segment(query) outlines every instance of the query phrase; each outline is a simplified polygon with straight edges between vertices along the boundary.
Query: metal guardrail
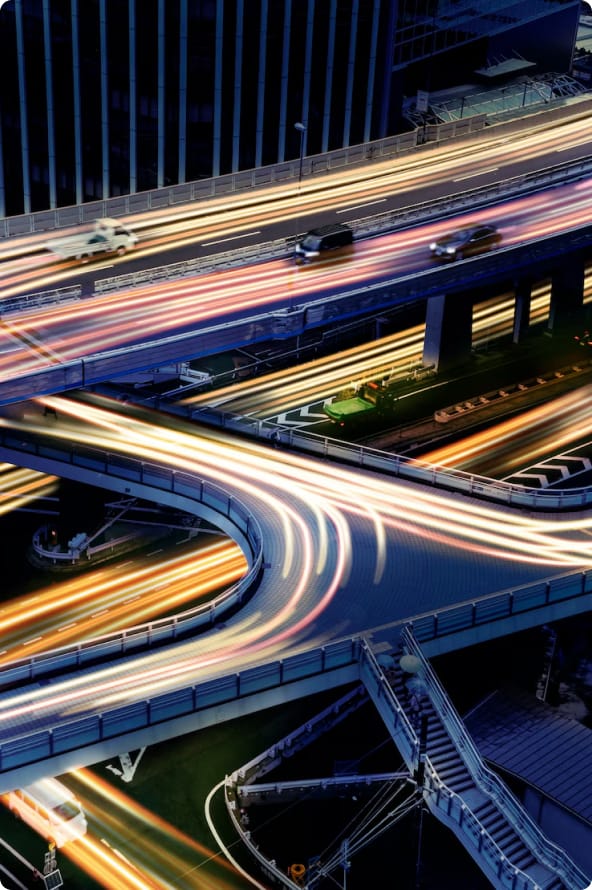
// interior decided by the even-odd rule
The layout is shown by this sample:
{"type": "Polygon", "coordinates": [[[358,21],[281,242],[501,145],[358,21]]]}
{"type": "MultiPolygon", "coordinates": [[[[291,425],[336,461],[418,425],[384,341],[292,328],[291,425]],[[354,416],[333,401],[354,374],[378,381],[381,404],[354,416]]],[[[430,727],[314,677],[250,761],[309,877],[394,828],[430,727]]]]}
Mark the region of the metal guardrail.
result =
{"type": "Polygon", "coordinates": [[[498,621],[515,618],[526,613],[558,604],[562,602],[592,596],[592,570],[577,572],[492,594],[440,609],[411,619],[410,623],[415,639],[420,643],[425,643],[453,635],[498,621]]]}
{"type": "Polygon", "coordinates": [[[82,289],[80,285],[73,285],[44,291],[4,298],[0,299],[0,317],[11,312],[22,311],[41,308],[59,303],[75,301],[81,299],[82,295],[82,289]]]}
{"type": "Polygon", "coordinates": [[[334,439],[307,431],[281,427],[276,424],[231,414],[207,407],[181,409],[168,406],[166,410],[196,419],[205,424],[241,434],[257,437],[264,440],[273,439],[275,444],[324,458],[331,458],[358,468],[369,469],[444,490],[468,495],[508,506],[544,511],[561,511],[586,507],[592,504],[592,488],[541,490],[502,481],[497,481],[451,468],[440,468],[420,460],[334,439]]]}
{"type": "Polygon", "coordinates": [[[123,707],[105,708],[99,713],[76,718],[72,717],[50,727],[32,730],[30,734],[20,735],[0,739],[0,793],[15,787],[14,772],[55,757],[167,723],[178,718],[196,714],[250,696],[300,683],[323,674],[335,674],[337,686],[357,679],[360,654],[358,639],[351,639],[327,644],[320,648],[214,679],[165,692],[123,707]]]}
{"type": "Polygon", "coordinates": [[[16,446],[20,453],[34,454],[41,460],[46,459],[101,474],[101,478],[123,480],[130,485],[135,482],[150,489],[156,501],[160,492],[167,492],[184,501],[187,509],[198,514],[204,506],[213,514],[222,516],[225,524],[235,527],[238,538],[247,543],[250,551],[249,568],[241,579],[211,601],[174,615],[38,655],[33,658],[15,661],[3,671],[0,685],[9,685],[70,668],[84,666],[107,656],[116,657],[141,648],[147,649],[170,642],[214,624],[230,610],[242,604],[248,595],[263,565],[263,541],[258,521],[237,498],[211,482],[166,468],[112,454],[106,454],[90,449],[73,449],[67,445],[41,443],[35,444],[20,435],[4,430],[0,436],[0,447],[16,446]]]}
{"type": "MultiPolygon", "coordinates": [[[[168,207],[173,207],[222,195],[235,194],[269,185],[297,180],[300,175],[300,158],[295,158],[278,164],[142,192],[0,219],[0,239],[38,232],[45,232],[92,222],[98,218],[128,216],[168,207]]],[[[384,161],[414,151],[423,151],[424,126],[409,132],[320,154],[304,157],[302,167],[302,175],[307,178],[324,175],[343,168],[384,161]]],[[[430,147],[456,141],[509,134],[520,130],[523,125],[522,115],[512,120],[489,123],[486,115],[478,114],[462,120],[428,125],[425,129],[426,146],[430,147]]],[[[529,129],[546,128],[563,120],[589,116],[592,105],[592,98],[583,96],[574,102],[546,106],[527,117],[529,129]]]]}
{"type": "MultiPolygon", "coordinates": [[[[397,231],[411,224],[445,216],[505,200],[510,196],[517,196],[534,192],[553,185],[580,179],[592,174],[592,156],[583,161],[567,161],[542,170],[527,173],[489,185],[481,186],[449,196],[415,204],[348,222],[356,239],[397,231]]],[[[100,279],[95,282],[95,293],[99,294],[186,276],[211,272],[288,256],[293,252],[295,237],[286,238],[238,248],[227,252],[100,279]]]]}
{"type": "MultiPolygon", "coordinates": [[[[300,158],[296,158],[280,163],[219,176],[121,196],[0,219],[0,239],[92,223],[95,219],[109,217],[119,218],[200,201],[298,180],[300,176],[300,158]]],[[[346,167],[387,160],[416,149],[418,145],[418,129],[413,131],[304,158],[302,165],[302,176],[307,178],[324,175],[346,167]]],[[[440,138],[453,138],[457,135],[464,136],[485,128],[480,115],[476,120],[470,119],[453,127],[443,126],[439,132],[440,138]]],[[[432,131],[431,135],[434,139],[438,133],[432,131]]]]}
{"type": "Polygon", "coordinates": [[[478,786],[493,800],[507,819],[541,862],[562,878],[567,890],[581,890],[589,885],[589,880],[562,849],[550,841],[497,775],[485,765],[461,719],[443,690],[430,664],[424,657],[421,649],[408,625],[403,629],[401,640],[404,650],[418,658],[421,663],[421,679],[427,689],[431,701],[478,786]]]}
{"type": "Polygon", "coordinates": [[[151,284],[164,280],[173,280],[184,277],[207,273],[221,269],[229,269],[286,256],[290,253],[290,240],[284,238],[252,245],[204,257],[197,257],[180,262],[96,280],[94,286],[94,294],[100,294],[116,290],[137,287],[146,283],[151,284]]]}

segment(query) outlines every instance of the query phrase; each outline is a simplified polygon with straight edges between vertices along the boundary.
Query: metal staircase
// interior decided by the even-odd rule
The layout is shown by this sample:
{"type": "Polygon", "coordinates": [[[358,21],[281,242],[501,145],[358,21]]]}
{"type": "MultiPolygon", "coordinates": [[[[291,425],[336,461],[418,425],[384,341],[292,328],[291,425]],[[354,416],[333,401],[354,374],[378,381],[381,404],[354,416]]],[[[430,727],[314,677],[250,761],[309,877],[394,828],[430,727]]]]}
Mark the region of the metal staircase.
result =
{"type": "MultiPolygon", "coordinates": [[[[464,726],[408,628],[402,633],[401,648],[389,658],[380,655],[375,665],[394,696],[394,710],[398,714],[392,734],[404,757],[411,752],[409,767],[414,772],[429,810],[454,832],[495,888],[515,890],[584,890],[590,882],[562,849],[550,842],[497,775],[484,765],[464,726]],[[405,671],[400,661],[413,666],[413,672],[405,671]]],[[[387,712],[385,691],[366,680],[366,687],[384,718],[387,712]]]]}

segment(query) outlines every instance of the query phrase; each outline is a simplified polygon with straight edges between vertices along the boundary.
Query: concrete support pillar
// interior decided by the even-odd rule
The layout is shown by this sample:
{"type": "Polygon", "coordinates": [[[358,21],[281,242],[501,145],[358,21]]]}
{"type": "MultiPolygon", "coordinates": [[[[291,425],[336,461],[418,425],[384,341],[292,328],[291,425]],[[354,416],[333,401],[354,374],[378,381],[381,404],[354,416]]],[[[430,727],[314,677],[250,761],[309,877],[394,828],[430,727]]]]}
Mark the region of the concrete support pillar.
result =
{"type": "Polygon", "coordinates": [[[522,339],[524,335],[528,332],[530,316],[532,289],[532,281],[524,279],[519,279],[515,284],[514,290],[515,296],[514,318],[513,329],[513,343],[518,344],[522,339]]]}
{"type": "Polygon", "coordinates": [[[428,298],[426,312],[426,327],[423,354],[423,364],[433,365],[440,371],[461,364],[470,357],[472,344],[472,298],[469,294],[455,293],[435,296],[428,298]]]}
{"type": "Polygon", "coordinates": [[[583,303],[585,271],[585,265],[584,256],[577,254],[571,254],[563,260],[561,266],[553,273],[551,281],[551,295],[548,326],[548,330],[557,331],[575,323],[575,319],[580,316],[583,303]]]}

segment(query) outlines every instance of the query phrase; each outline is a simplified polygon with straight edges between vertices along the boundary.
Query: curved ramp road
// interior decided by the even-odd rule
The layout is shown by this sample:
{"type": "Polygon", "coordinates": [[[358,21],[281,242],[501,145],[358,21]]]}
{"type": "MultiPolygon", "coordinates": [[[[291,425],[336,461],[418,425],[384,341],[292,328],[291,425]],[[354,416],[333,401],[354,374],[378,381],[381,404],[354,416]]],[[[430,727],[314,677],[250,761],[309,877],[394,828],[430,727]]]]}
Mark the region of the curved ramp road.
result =
{"type": "Polygon", "coordinates": [[[58,424],[38,426],[45,435],[129,455],[207,479],[233,492],[253,512],[262,527],[265,565],[261,582],[253,597],[234,618],[193,640],[144,656],[132,656],[119,663],[3,694],[0,700],[0,740],[10,739],[79,716],[92,714],[205,679],[218,677],[435,608],[590,565],[591,516],[532,517],[380,476],[347,469],[250,443],[213,435],[176,422],[155,425],[149,414],[120,414],[121,406],[101,399],[90,405],[58,397],[46,400],[58,411],[58,424]]]}

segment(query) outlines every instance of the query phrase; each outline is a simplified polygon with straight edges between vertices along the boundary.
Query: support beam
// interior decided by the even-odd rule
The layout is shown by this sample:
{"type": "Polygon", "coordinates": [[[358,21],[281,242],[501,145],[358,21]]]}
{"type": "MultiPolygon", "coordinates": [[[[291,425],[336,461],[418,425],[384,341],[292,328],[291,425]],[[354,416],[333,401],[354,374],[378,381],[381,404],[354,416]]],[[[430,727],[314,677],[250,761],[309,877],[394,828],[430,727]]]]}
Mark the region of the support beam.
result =
{"type": "Polygon", "coordinates": [[[472,345],[472,296],[468,294],[443,294],[428,299],[426,310],[426,325],[423,354],[423,364],[432,365],[439,371],[461,364],[469,358],[472,345]]]}
{"type": "Polygon", "coordinates": [[[552,275],[551,282],[551,299],[548,324],[548,331],[557,331],[574,323],[574,319],[580,315],[583,303],[585,272],[585,261],[583,255],[573,252],[552,275]]]}
{"type": "Polygon", "coordinates": [[[527,279],[518,279],[515,283],[514,291],[515,295],[514,317],[513,328],[513,343],[518,344],[528,332],[529,326],[532,291],[532,282],[527,279]]]}

